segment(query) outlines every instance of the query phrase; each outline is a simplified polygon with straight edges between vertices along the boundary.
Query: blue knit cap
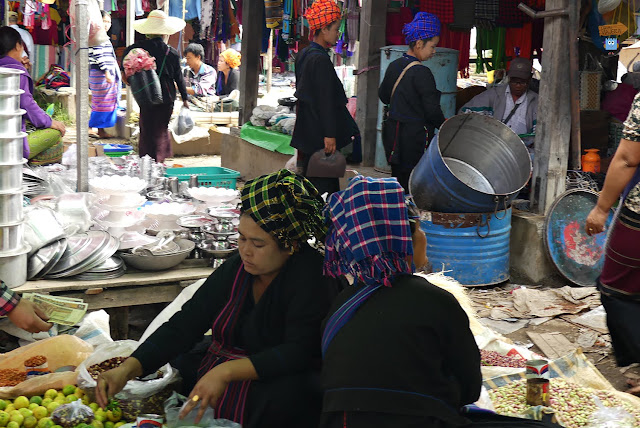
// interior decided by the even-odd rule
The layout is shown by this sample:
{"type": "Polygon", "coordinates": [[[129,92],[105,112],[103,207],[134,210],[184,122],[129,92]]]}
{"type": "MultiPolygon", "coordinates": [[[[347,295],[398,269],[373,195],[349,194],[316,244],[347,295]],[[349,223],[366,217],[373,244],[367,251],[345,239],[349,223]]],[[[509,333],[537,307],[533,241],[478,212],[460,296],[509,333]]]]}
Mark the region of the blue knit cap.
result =
{"type": "Polygon", "coordinates": [[[402,31],[405,36],[405,40],[406,44],[420,40],[428,39],[440,35],[441,24],[437,16],[426,12],[418,12],[411,23],[405,24],[402,31]]]}

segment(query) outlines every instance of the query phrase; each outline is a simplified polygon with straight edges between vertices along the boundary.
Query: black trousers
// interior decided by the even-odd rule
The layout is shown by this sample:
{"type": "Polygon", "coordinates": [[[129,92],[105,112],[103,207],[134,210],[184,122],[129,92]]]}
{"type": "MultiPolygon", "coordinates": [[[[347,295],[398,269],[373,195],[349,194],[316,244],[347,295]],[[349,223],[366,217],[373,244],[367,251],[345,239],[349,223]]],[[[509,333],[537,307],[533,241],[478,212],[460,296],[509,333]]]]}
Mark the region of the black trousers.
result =
{"type": "Polygon", "coordinates": [[[297,166],[302,169],[302,175],[306,177],[316,188],[320,195],[327,193],[330,195],[336,192],[340,191],[340,186],[339,179],[337,178],[308,177],[306,174],[311,154],[308,154],[298,151],[298,155],[297,166]]]}
{"type": "Polygon", "coordinates": [[[409,186],[409,180],[412,170],[398,165],[392,164],[391,167],[392,173],[392,177],[395,177],[404,190],[406,195],[410,195],[409,186]]]}

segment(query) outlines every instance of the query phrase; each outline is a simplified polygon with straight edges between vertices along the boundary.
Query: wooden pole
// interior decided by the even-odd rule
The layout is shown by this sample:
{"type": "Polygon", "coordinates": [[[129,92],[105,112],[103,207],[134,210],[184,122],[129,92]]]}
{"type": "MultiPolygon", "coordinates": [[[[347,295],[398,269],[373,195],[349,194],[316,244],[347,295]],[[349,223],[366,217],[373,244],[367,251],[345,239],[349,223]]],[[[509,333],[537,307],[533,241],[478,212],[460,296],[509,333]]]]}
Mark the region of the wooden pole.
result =
{"type": "Polygon", "coordinates": [[[76,0],[76,24],[74,37],[76,42],[75,63],[76,68],[75,72],[76,86],[76,137],[77,159],[77,192],[86,192],[89,190],[88,179],[88,144],[89,100],[88,87],[89,73],[89,69],[87,65],[89,61],[88,54],[88,40],[89,36],[88,27],[88,0],[76,0]]]}
{"type": "Polygon", "coordinates": [[[266,87],[267,93],[271,92],[272,85],[273,67],[273,42],[274,30],[272,29],[270,30],[269,43],[266,58],[267,79],[266,83],[266,87]]]}
{"type": "Polygon", "coordinates": [[[239,86],[240,90],[239,111],[239,125],[248,122],[253,110],[257,104],[258,90],[259,86],[261,41],[264,18],[262,3],[262,0],[244,0],[243,3],[242,47],[241,51],[242,59],[242,64],[240,70],[240,79],[239,86]]]}
{"type": "MultiPolygon", "coordinates": [[[[135,31],[133,26],[135,19],[135,0],[127,0],[126,5],[126,13],[125,36],[125,43],[127,47],[134,43],[135,35],[135,31]]],[[[126,87],[126,106],[127,117],[128,119],[133,112],[133,95],[131,89],[128,84],[126,87]]]]}
{"type": "Polygon", "coordinates": [[[360,73],[357,77],[357,102],[356,121],[361,133],[363,148],[363,166],[373,166],[375,162],[378,106],[378,90],[380,75],[380,50],[385,44],[386,14],[387,0],[367,0],[362,3],[360,26],[360,40],[358,54],[358,66],[360,73]]]}
{"type": "MultiPolygon", "coordinates": [[[[565,83],[570,73],[570,65],[567,59],[567,41],[570,33],[569,24],[569,17],[565,16],[545,17],[544,41],[542,59],[543,66],[540,85],[538,114],[537,119],[532,190],[532,210],[541,214],[545,214],[555,199],[564,191],[569,153],[571,129],[571,87],[565,83]]],[[[573,0],[546,0],[546,10],[568,8],[569,14],[577,13],[577,6],[573,0]]]]}

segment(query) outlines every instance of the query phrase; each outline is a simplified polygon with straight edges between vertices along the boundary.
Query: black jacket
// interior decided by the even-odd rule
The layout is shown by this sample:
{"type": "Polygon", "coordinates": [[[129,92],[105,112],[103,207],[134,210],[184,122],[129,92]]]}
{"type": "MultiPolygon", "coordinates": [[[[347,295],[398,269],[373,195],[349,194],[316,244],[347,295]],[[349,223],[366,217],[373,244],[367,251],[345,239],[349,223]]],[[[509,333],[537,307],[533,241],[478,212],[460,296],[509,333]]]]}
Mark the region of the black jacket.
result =
{"type": "MultiPolygon", "coordinates": [[[[173,104],[176,98],[176,84],[183,100],[187,100],[188,96],[180,65],[180,58],[177,50],[165,44],[160,37],[151,39],[147,39],[135,43],[126,48],[123,57],[127,55],[132,48],[142,48],[155,58],[156,62],[156,72],[159,76],[162,89],[163,99],[163,104],[173,104]]],[[[144,108],[144,106],[139,107],[144,108]]]]}
{"type": "MultiPolygon", "coordinates": [[[[431,284],[423,278],[412,275],[401,275],[394,280],[392,287],[383,287],[374,293],[355,313],[353,317],[336,334],[325,353],[322,372],[322,381],[325,391],[323,412],[370,412],[435,417],[455,426],[464,424],[467,420],[459,414],[460,407],[475,402],[479,396],[482,382],[479,351],[469,327],[468,317],[454,297],[449,293],[431,284]]],[[[329,313],[333,313],[357,291],[357,287],[348,287],[336,298],[329,313]]]]}
{"type": "Polygon", "coordinates": [[[384,79],[379,88],[379,97],[383,104],[389,105],[389,115],[383,129],[383,141],[387,158],[390,163],[402,166],[408,169],[413,169],[422,156],[426,147],[433,136],[436,128],[440,127],[445,119],[444,115],[440,106],[440,98],[441,94],[437,89],[434,77],[430,69],[422,64],[410,67],[398,85],[392,99],[391,95],[393,87],[405,67],[418,58],[406,55],[392,62],[387,68],[384,79]]]}
{"type": "Polygon", "coordinates": [[[296,89],[295,96],[298,100],[296,122],[291,142],[291,146],[306,154],[311,154],[318,150],[324,148],[324,137],[335,138],[338,150],[351,142],[351,137],[358,134],[357,127],[346,106],[347,100],[343,87],[335,71],[334,67],[326,50],[313,41],[310,46],[301,51],[296,61],[296,89]]]}
{"type": "Polygon", "coordinates": [[[238,89],[239,81],[239,75],[240,73],[238,69],[231,69],[228,76],[226,83],[224,81],[224,75],[222,72],[218,72],[216,87],[216,95],[223,97],[229,95],[233,90],[238,89]]]}

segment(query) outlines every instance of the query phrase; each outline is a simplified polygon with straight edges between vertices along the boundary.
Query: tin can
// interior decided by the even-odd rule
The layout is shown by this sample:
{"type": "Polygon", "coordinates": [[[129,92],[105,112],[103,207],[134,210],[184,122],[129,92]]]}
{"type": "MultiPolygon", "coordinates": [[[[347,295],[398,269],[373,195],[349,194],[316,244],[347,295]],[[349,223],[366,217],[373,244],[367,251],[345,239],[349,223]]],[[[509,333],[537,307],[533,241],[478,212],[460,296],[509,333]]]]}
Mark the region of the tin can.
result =
{"type": "Polygon", "coordinates": [[[533,406],[549,406],[550,402],[550,386],[549,379],[534,378],[527,379],[526,401],[528,405],[533,406]]]}
{"type": "Polygon", "coordinates": [[[168,190],[172,192],[173,195],[178,195],[179,191],[179,182],[178,177],[169,177],[168,180],[168,190]]]}
{"type": "Polygon", "coordinates": [[[136,420],[136,428],[162,428],[164,419],[161,415],[153,414],[139,414],[136,420]]]}
{"type": "Polygon", "coordinates": [[[189,181],[189,188],[195,187],[199,187],[198,178],[199,177],[195,174],[194,174],[190,176],[189,181]]]}
{"type": "Polygon", "coordinates": [[[536,378],[549,379],[549,368],[548,361],[540,359],[538,360],[527,360],[525,364],[525,375],[527,379],[536,378]]]}

